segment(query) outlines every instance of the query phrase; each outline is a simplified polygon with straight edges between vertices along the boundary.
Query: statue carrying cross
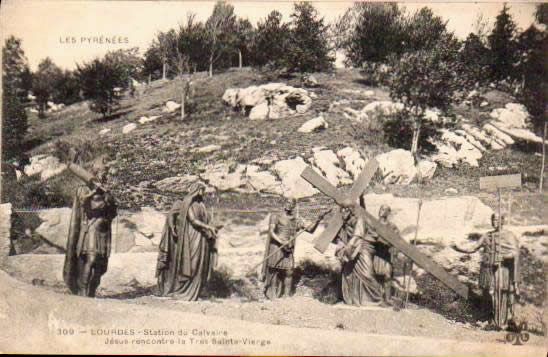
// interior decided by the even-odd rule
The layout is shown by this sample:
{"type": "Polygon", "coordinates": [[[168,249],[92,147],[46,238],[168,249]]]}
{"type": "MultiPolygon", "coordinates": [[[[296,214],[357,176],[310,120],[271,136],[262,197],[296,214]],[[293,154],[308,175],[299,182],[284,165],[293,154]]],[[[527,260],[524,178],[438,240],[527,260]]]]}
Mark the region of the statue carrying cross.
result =
{"type": "MultiPolygon", "coordinates": [[[[468,287],[459,281],[453,276],[448,273],[439,265],[415,247],[402,239],[398,233],[391,230],[381,223],[361,206],[355,203],[365,190],[378,168],[378,164],[376,160],[372,158],[366,165],[354,183],[351,189],[348,193],[340,191],[310,167],[306,167],[300,176],[320,191],[334,200],[336,204],[342,207],[353,207],[355,211],[364,221],[367,226],[371,228],[382,238],[413,261],[417,265],[432,275],[463,298],[468,299],[468,287]]],[[[340,210],[336,210],[330,219],[326,228],[314,241],[314,245],[317,250],[324,253],[328,246],[335,238],[343,226],[344,222],[343,215],[340,210]]]]}

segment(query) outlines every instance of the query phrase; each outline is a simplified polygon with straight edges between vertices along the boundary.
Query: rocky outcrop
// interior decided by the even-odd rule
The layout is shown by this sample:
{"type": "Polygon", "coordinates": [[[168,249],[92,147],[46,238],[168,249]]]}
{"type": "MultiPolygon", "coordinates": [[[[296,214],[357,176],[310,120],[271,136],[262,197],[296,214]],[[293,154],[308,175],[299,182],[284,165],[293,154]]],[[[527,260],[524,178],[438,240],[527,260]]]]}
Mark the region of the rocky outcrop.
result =
{"type": "Polygon", "coordinates": [[[462,162],[474,167],[480,166],[478,160],[481,159],[482,155],[481,151],[475,146],[470,143],[464,136],[460,136],[449,130],[443,129],[442,132],[441,142],[435,142],[438,152],[432,156],[432,159],[437,162],[446,167],[453,167],[462,162]]]}
{"type": "Polygon", "coordinates": [[[322,150],[314,153],[312,158],[310,159],[311,163],[319,169],[323,175],[330,183],[336,187],[342,185],[350,184],[353,182],[347,172],[340,168],[340,163],[338,158],[333,151],[329,150],[322,150]]]}
{"type": "Polygon", "coordinates": [[[258,86],[251,86],[247,88],[228,88],[223,95],[222,99],[224,103],[249,115],[250,119],[256,120],[267,119],[277,119],[305,113],[310,108],[312,101],[308,93],[305,89],[292,87],[281,83],[271,83],[258,86]]]}
{"type": "Polygon", "coordinates": [[[40,180],[44,181],[47,179],[60,173],[66,169],[66,164],[61,163],[59,159],[53,156],[49,155],[45,155],[37,155],[30,158],[30,164],[24,167],[24,171],[27,176],[40,175],[40,180]]]}
{"type": "Polygon", "coordinates": [[[365,160],[361,157],[360,153],[356,150],[350,147],[347,147],[337,151],[337,156],[342,159],[345,165],[345,170],[350,173],[354,180],[358,177],[362,170],[365,165],[365,160]]]}
{"type": "Polygon", "coordinates": [[[282,160],[273,165],[272,170],[274,171],[281,181],[281,189],[285,197],[302,198],[312,196],[318,192],[315,188],[302,178],[300,176],[301,173],[307,165],[301,156],[294,159],[282,160]]]}
{"type": "Polygon", "coordinates": [[[376,159],[379,164],[379,169],[384,179],[384,184],[401,184],[406,185],[412,182],[418,172],[414,164],[414,159],[410,152],[402,149],[397,149],[392,151],[378,155],[376,159]]]}

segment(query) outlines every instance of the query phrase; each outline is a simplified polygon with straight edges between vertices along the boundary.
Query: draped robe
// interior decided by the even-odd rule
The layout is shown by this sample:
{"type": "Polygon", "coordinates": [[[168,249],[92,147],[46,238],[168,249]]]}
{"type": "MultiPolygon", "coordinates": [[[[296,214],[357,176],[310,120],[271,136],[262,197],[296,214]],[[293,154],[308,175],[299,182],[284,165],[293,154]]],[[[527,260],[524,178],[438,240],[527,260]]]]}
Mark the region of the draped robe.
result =
{"type": "Polygon", "coordinates": [[[181,299],[191,301],[197,300],[202,289],[210,277],[216,261],[216,251],[214,243],[202,229],[194,226],[190,221],[188,214],[192,214],[195,219],[204,223],[209,223],[209,218],[204,203],[190,199],[186,199],[175,203],[166,220],[163,231],[159,251],[156,274],[158,280],[157,293],[162,296],[175,295],[181,299]],[[172,227],[170,222],[174,222],[172,227]]]}
{"type": "Polygon", "coordinates": [[[366,227],[363,218],[357,218],[353,215],[344,225],[339,233],[338,238],[342,244],[337,250],[336,255],[342,260],[342,267],[341,271],[342,277],[341,285],[343,299],[346,304],[353,305],[369,305],[377,303],[382,299],[382,292],[380,284],[376,280],[373,266],[374,246],[374,239],[366,231],[366,227]]]}

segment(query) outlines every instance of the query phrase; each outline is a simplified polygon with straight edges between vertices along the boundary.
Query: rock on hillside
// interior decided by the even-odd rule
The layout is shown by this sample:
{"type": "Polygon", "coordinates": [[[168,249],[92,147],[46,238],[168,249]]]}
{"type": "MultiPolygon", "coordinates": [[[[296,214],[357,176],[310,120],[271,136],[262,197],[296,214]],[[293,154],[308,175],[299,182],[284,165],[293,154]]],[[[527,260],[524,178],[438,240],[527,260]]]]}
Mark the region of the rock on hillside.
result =
{"type": "Polygon", "coordinates": [[[258,86],[251,86],[247,88],[228,88],[223,95],[222,99],[224,103],[249,115],[250,119],[278,119],[304,113],[310,108],[312,101],[308,93],[305,89],[292,87],[282,83],[270,83],[258,86]]]}
{"type": "Polygon", "coordinates": [[[61,163],[59,159],[53,156],[47,155],[37,155],[30,158],[30,164],[24,167],[24,171],[27,176],[38,175],[39,173],[41,181],[45,181],[47,179],[60,173],[66,169],[66,164],[61,163]]]}

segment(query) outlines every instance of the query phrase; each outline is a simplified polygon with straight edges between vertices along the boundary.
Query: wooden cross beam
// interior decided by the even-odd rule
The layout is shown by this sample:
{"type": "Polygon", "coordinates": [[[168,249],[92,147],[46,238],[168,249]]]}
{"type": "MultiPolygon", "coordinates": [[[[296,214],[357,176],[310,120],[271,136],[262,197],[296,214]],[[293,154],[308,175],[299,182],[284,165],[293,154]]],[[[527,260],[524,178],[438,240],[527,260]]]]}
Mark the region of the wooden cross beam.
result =
{"type": "MultiPolygon", "coordinates": [[[[364,209],[360,206],[357,206],[357,213],[364,218],[366,225],[372,228],[376,233],[401,252],[408,257],[416,264],[439,280],[448,287],[464,298],[468,299],[468,287],[459,281],[453,276],[446,272],[444,268],[437,264],[427,256],[414,246],[409,244],[396,233],[386,227],[364,209]]],[[[370,160],[354,184],[349,194],[343,193],[339,191],[325,179],[308,166],[301,174],[303,178],[323,193],[334,199],[339,206],[354,206],[360,194],[364,191],[378,167],[378,163],[374,160],[370,160]]],[[[314,244],[316,249],[323,253],[334,239],[343,225],[343,217],[338,209],[330,220],[327,227],[318,238],[315,239],[314,244]]]]}

